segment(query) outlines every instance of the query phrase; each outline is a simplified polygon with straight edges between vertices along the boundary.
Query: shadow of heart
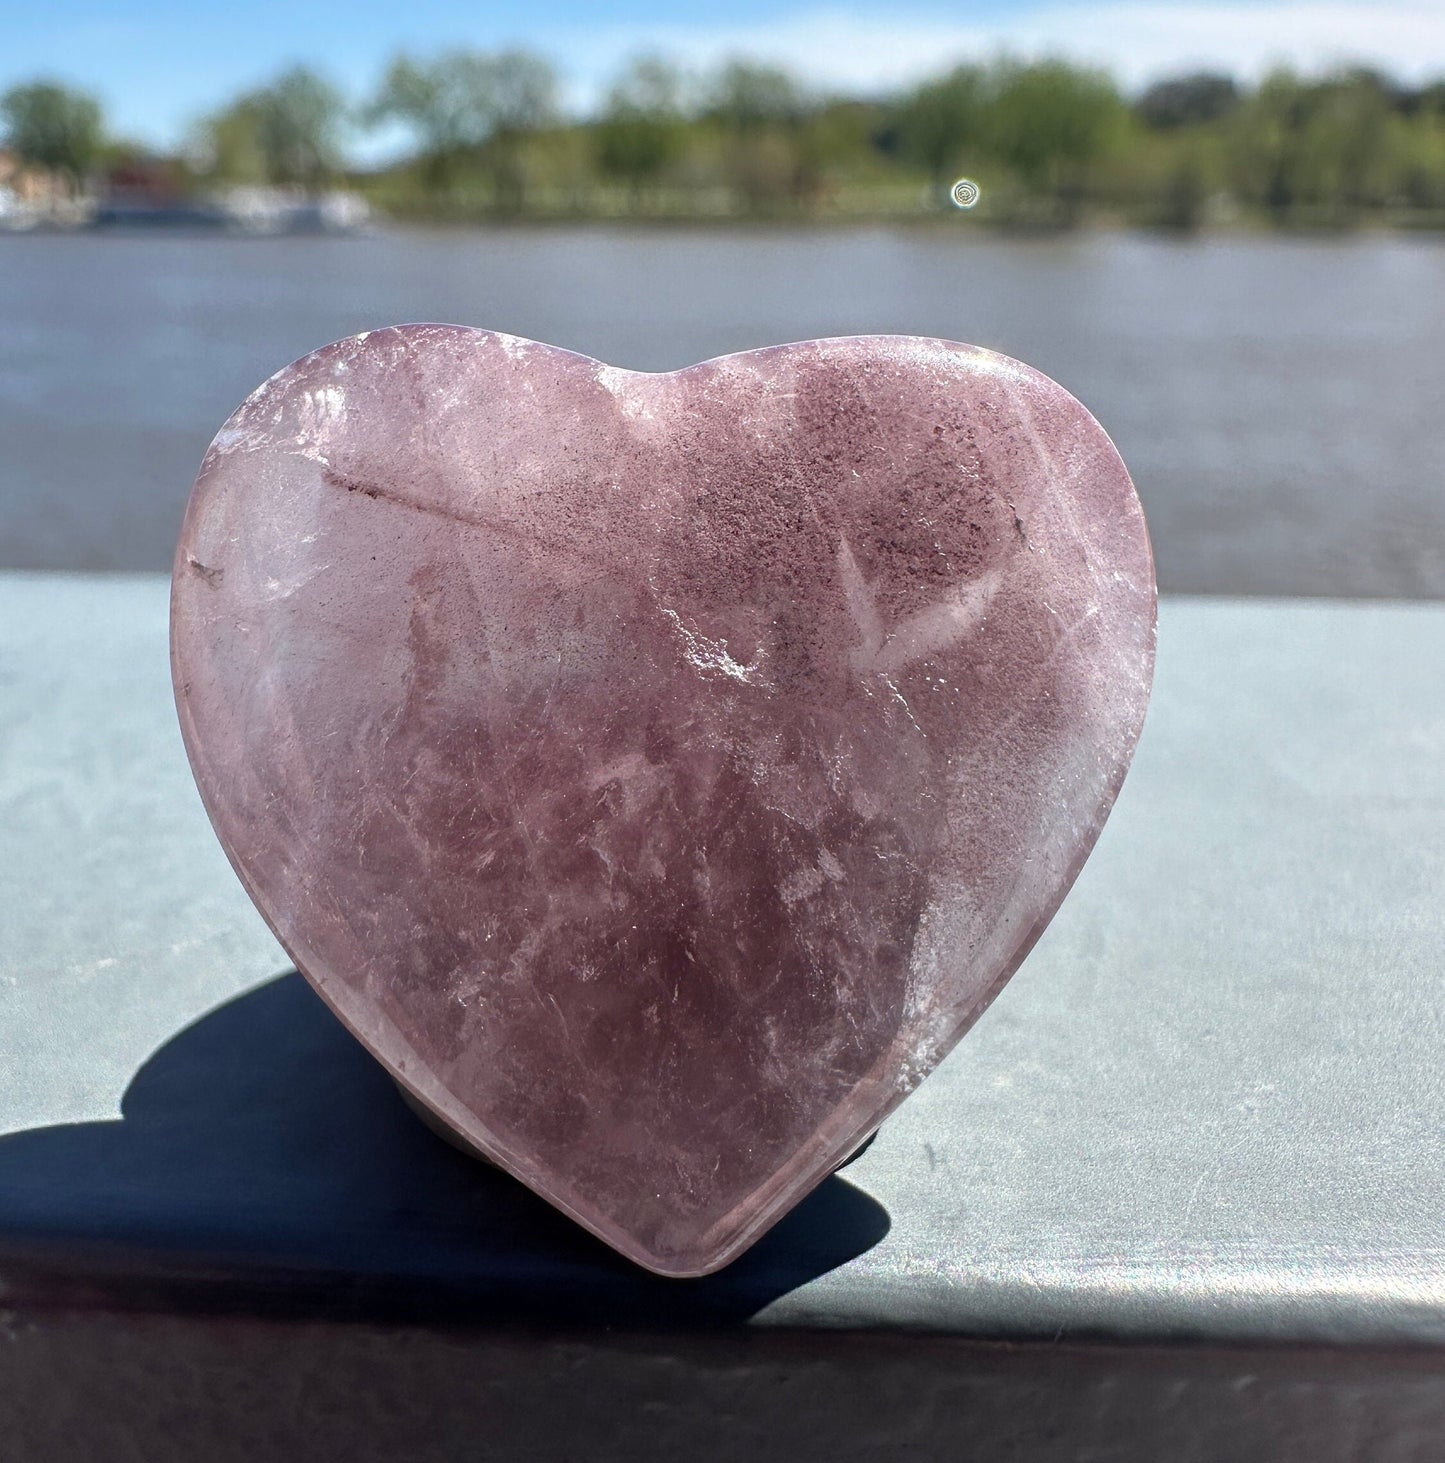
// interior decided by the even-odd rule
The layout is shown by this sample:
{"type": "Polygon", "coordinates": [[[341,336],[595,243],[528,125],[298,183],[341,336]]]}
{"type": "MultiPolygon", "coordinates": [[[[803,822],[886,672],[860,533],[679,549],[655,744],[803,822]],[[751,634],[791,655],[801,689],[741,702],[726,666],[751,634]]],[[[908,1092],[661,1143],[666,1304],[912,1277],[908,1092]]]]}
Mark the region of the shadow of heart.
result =
{"type": "Polygon", "coordinates": [[[663,1280],[631,1265],[505,1174],[456,1152],[408,1112],[384,1070],[344,1030],[296,972],[274,978],[205,1015],[159,1048],[137,1073],[123,1097],[121,1120],[33,1129],[0,1139],[0,1270],[12,1304],[80,1302],[139,1308],[243,1309],[256,1312],[676,1328],[744,1321],[780,1297],[872,1248],[890,1229],[884,1207],[834,1174],[734,1264],[718,1274],[692,1281],[663,1280]]]}

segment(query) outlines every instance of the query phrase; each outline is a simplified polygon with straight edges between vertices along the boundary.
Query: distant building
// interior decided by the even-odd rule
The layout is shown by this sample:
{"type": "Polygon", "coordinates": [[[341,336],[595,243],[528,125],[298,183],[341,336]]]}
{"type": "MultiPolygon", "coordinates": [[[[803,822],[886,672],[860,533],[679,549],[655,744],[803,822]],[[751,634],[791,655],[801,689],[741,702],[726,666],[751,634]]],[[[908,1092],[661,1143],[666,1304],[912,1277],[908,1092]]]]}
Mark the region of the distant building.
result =
{"type": "Polygon", "coordinates": [[[0,229],[29,228],[41,223],[75,221],[83,197],[67,176],[27,163],[11,150],[0,147],[0,229]]]}
{"type": "Polygon", "coordinates": [[[175,227],[207,229],[225,227],[225,216],[209,201],[196,198],[190,188],[190,180],[176,159],[133,155],[110,166],[100,181],[90,222],[96,227],[175,227]]]}
{"type": "Polygon", "coordinates": [[[82,191],[64,176],[25,164],[11,151],[0,149],[0,231],[12,232],[35,227],[174,228],[254,235],[355,232],[368,226],[371,216],[367,202],[355,192],[335,191],[310,194],[298,188],[263,186],[230,187],[199,194],[181,162],[173,159],[134,155],[113,164],[96,178],[93,192],[82,191]]]}

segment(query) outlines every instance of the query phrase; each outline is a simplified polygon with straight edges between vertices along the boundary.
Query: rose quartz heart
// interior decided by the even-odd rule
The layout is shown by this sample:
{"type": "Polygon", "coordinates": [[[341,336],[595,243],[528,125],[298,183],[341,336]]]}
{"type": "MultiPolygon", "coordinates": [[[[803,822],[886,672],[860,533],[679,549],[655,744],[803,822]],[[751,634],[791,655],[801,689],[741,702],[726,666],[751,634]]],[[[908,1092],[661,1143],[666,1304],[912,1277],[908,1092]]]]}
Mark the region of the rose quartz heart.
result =
{"type": "Polygon", "coordinates": [[[1146,528],[1124,465],[1096,421],[1059,385],[1006,357],[942,341],[891,337],[816,341],[722,358],[669,375],[634,374],[533,342],[454,326],[403,326],[339,341],[282,370],[247,400],[212,443],[190,501],[173,574],[173,666],[182,729],[204,803],[242,881],[298,966],[364,1044],[449,1127],[629,1257],[669,1276],[708,1273],[736,1256],[842,1160],[949,1050],[997,993],[1051,917],[1101,829],[1141,731],[1152,671],[1155,597],[1146,528]]]}

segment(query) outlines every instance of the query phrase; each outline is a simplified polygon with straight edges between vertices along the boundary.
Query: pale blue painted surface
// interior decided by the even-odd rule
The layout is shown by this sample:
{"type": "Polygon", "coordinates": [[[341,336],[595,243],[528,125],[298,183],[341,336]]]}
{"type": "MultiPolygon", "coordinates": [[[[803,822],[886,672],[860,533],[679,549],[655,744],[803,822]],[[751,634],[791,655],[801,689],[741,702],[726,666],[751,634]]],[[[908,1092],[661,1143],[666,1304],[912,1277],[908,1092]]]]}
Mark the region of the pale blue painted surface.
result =
{"type": "Polygon", "coordinates": [[[285,1272],[311,1276],[318,1292],[448,1294],[480,1315],[555,1315],[575,1327],[612,1320],[921,1328],[970,1334],[1445,1342],[1445,606],[1177,600],[1163,604],[1156,698],[1135,767],[1101,843],[1058,918],[997,1005],[860,1159],[735,1268],[699,1285],[641,1278],[507,1180],[450,1153],[402,1110],[381,1074],[293,978],[214,841],[190,780],[171,708],[166,655],[166,583],[158,577],[90,579],[0,574],[0,1134],[0,1283],[25,1275],[38,1254],[84,1271],[97,1240],[125,1259],[130,1284],[203,1258],[221,1287],[285,1272]]]}

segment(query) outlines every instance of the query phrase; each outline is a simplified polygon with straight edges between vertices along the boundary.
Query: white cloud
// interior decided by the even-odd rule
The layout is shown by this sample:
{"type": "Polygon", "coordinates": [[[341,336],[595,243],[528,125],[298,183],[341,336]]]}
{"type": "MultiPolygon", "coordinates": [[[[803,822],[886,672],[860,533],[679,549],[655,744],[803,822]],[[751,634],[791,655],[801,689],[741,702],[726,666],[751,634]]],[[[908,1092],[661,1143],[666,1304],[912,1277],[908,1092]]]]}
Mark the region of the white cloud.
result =
{"type": "MultiPolygon", "coordinates": [[[[1372,63],[1407,81],[1445,76],[1445,0],[1000,0],[780,0],[773,20],[718,26],[704,22],[556,24],[541,3],[531,24],[514,25],[511,7],[472,7],[459,30],[443,34],[402,6],[353,35],[331,23],[343,0],[315,0],[297,8],[299,29],[274,29],[223,45],[211,32],[211,14],[231,13],[192,6],[190,23],[159,28],[138,19],[76,26],[52,19],[19,39],[8,35],[0,61],[0,84],[52,72],[100,92],[117,127],[128,134],[173,146],[194,118],[301,58],[316,64],[357,96],[373,86],[390,52],[403,45],[424,53],[450,43],[486,48],[521,43],[551,56],[565,75],[569,104],[589,110],[624,59],[643,50],[670,53],[701,70],[737,53],[780,62],[819,86],[865,95],[904,86],[964,58],[985,58],[1003,50],[1026,56],[1058,54],[1108,67],[1131,89],[1180,68],[1208,65],[1251,79],[1279,61],[1313,73],[1344,60],[1372,63]]],[[[395,152],[399,138],[382,134],[358,138],[361,155],[373,159],[395,152]]],[[[386,9],[356,0],[361,11],[386,9]]]]}

